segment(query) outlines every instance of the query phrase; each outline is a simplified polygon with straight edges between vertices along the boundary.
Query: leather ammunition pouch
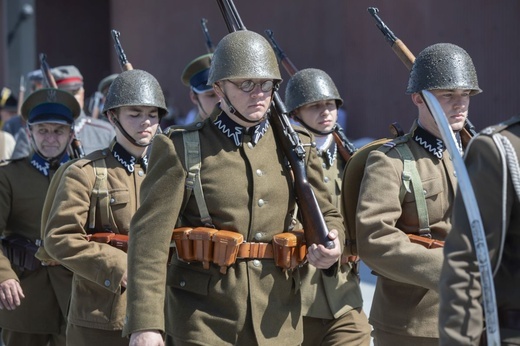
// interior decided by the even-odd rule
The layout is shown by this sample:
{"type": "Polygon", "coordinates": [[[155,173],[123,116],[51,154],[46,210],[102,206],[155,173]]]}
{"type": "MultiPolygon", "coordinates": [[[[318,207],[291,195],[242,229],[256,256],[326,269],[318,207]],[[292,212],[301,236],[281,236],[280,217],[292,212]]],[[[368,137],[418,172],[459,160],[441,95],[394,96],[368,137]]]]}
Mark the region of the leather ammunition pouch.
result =
{"type": "Polygon", "coordinates": [[[126,253],[128,249],[128,235],[112,233],[108,232],[100,232],[87,235],[87,240],[96,242],[100,243],[104,243],[108,244],[125,252],[126,253]]]}
{"type": "Polygon", "coordinates": [[[232,231],[216,230],[212,228],[204,227],[191,228],[189,227],[181,227],[173,230],[172,235],[172,240],[176,249],[178,259],[185,262],[202,262],[205,269],[209,269],[210,263],[214,263],[220,266],[220,271],[223,275],[227,272],[227,268],[235,263],[237,259],[275,259],[275,264],[284,269],[292,269],[296,267],[304,261],[306,253],[303,231],[288,232],[278,234],[273,237],[273,244],[268,243],[244,242],[242,234],[232,231]]]}
{"type": "Polygon", "coordinates": [[[304,261],[306,254],[306,246],[304,243],[304,235],[303,231],[293,231],[289,232],[286,232],[274,235],[272,243],[273,243],[274,256],[275,264],[280,267],[286,270],[295,268],[304,261]]]}
{"type": "Polygon", "coordinates": [[[3,253],[8,258],[12,265],[24,270],[36,270],[41,266],[41,262],[35,256],[38,249],[38,246],[26,238],[16,234],[14,234],[1,238],[3,253]]]}

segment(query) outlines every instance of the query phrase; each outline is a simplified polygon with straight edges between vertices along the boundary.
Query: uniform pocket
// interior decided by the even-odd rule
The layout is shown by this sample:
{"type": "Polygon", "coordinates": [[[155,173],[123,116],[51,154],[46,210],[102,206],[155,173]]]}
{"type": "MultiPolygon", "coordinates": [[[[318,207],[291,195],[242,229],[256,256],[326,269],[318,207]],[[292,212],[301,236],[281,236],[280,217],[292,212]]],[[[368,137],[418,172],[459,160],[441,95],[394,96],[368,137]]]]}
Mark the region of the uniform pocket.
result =
{"type": "Polygon", "coordinates": [[[119,189],[115,190],[109,190],[109,200],[111,212],[110,219],[110,223],[112,227],[116,227],[119,231],[119,233],[128,234],[129,226],[130,221],[132,217],[133,211],[130,205],[130,194],[128,189],[119,189]]]}
{"type": "Polygon", "coordinates": [[[168,269],[167,285],[171,287],[200,295],[207,296],[209,292],[209,285],[212,275],[207,271],[204,272],[190,269],[188,265],[184,266],[172,264],[168,269]]]}

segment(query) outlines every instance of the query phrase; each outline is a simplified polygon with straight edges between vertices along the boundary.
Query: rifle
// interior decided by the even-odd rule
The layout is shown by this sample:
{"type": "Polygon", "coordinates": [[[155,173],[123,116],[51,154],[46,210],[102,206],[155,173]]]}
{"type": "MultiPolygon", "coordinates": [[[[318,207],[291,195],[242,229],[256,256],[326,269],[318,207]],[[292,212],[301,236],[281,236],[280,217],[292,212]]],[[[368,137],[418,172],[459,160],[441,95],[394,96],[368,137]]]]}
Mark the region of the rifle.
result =
{"type": "Polygon", "coordinates": [[[39,57],[40,59],[40,64],[43,77],[45,86],[48,88],[52,88],[57,89],[58,87],[54,78],[50,70],[50,68],[48,64],[46,58],[47,60],[46,54],[42,53],[41,53],[39,57]]]}
{"type": "Polygon", "coordinates": [[[17,108],[17,114],[20,115],[21,113],[22,104],[23,104],[25,97],[25,86],[24,75],[21,75],[20,77],[20,81],[18,97],[17,108]]]}
{"type": "MultiPolygon", "coordinates": [[[[333,137],[338,147],[338,151],[344,160],[347,162],[357,149],[354,144],[349,141],[340,125],[336,123],[336,124],[333,130],[333,137]]],[[[298,70],[296,67],[280,47],[274,38],[274,34],[272,30],[267,29],[265,32],[272,47],[280,62],[286,71],[292,77],[298,70]]]]}
{"type": "Polygon", "coordinates": [[[118,54],[118,58],[120,63],[121,69],[124,71],[133,70],[133,68],[131,64],[128,60],[120,42],[119,37],[121,32],[114,30],[111,31],[113,39],[115,43],[114,46],[118,54]]]}
{"type": "MultiPolygon", "coordinates": [[[[373,7],[369,7],[368,11],[373,17],[376,21],[377,26],[383,34],[395,53],[407,68],[409,71],[412,68],[415,57],[403,42],[399,39],[396,36],[381,19],[378,14],[379,10],[373,7]]],[[[461,141],[465,148],[473,136],[477,134],[473,125],[467,118],[465,124],[462,130],[460,131],[461,141]]]]}
{"type": "Polygon", "coordinates": [[[208,53],[213,53],[215,49],[213,43],[209,34],[209,31],[207,27],[207,20],[206,18],[202,18],[201,21],[201,25],[203,33],[205,37],[206,42],[206,46],[208,53]]]}
{"type": "MultiPolygon", "coordinates": [[[[42,53],[41,52],[40,56],[40,61],[41,69],[45,85],[49,88],[59,89],[53,75],[52,74],[49,66],[46,59],[46,54],[42,53]]],[[[85,156],[85,152],[84,151],[81,143],[79,139],[77,139],[75,133],[74,134],[73,138],[70,144],[71,153],[73,158],[81,158],[85,156]]]]}
{"type": "MultiPolygon", "coordinates": [[[[286,108],[276,90],[273,93],[273,102],[271,108],[271,114],[270,118],[277,142],[281,145],[284,153],[290,164],[294,179],[295,198],[300,208],[306,241],[308,245],[315,243],[320,244],[330,249],[334,247],[334,242],[328,238],[328,230],[313,190],[307,179],[305,163],[305,150],[300,138],[292,127],[288,118],[286,108]]],[[[229,31],[247,30],[244,25],[232,1],[233,0],[217,0],[219,6],[229,31]]]]}

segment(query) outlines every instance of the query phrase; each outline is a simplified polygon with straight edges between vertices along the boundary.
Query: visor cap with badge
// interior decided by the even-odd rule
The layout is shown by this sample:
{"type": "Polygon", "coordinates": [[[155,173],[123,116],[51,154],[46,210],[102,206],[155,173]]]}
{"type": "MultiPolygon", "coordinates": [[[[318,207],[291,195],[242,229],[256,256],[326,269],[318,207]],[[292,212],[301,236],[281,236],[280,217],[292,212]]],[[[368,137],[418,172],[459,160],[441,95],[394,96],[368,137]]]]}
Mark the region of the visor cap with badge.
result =
{"type": "Polygon", "coordinates": [[[68,125],[73,125],[76,118],[77,119],[81,112],[80,106],[76,99],[70,93],[63,90],[51,88],[44,88],[36,91],[29,95],[22,106],[21,111],[23,119],[30,125],[42,123],[52,123],[68,125]]]}
{"type": "Polygon", "coordinates": [[[214,54],[211,53],[200,56],[193,60],[187,65],[182,73],[181,78],[183,84],[191,88],[196,94],[201,94],[207,91],[212,90],[212,86],[207,84],[211,62],[213,55],[214,54]]]}

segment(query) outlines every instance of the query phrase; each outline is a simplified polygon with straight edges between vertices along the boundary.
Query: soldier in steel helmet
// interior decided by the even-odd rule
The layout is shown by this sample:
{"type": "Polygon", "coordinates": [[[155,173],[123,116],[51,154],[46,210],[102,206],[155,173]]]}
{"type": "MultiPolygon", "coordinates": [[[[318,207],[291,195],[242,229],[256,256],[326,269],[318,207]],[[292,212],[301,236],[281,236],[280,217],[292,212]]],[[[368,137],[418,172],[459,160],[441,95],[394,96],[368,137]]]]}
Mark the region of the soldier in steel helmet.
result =
{"type": "MultiPolygon", "coordinates": [[[[369,345],[371,329],[366,316],[362,309],[362,299],[358,276],[355,270],[356,263],[349,262],[345,256],[342,260],[341,270],[334,276],[327,276],[313,266],[304,266],[300,271],[302,276],[301,283],[301,289],[303,309],[304,337],[303,345],[369,345]]],[[[317,153],[321,161],[324,174],[324,182],[336,208],[340,209],[341,193],[341,182],[342,174],[346,161],[338,152],[338,148],[332,133],[337,125],[338,109],[343,103],[336,86],[328,74],[324,71],[314,68],[307,68],[297,72],[289,79],[285,92],[285,100],[287,109],[295,121],[313,134],[316,144],[317,153]]]]}
{"type": "Polygon", "coordinates": [[[116,137],[109,147],[94,152],[74,162],[64,171],[54,194],[48,194],[49,212],[44,229],[44,246],[47,253],[74,273],[67,328],[67,345],[128,345],[128,339],[122,337],[121,331],[124,323],[126,307],[127,257],[125,253],[131,218],[139,206],[139,191],[148,167],[148,148],[158,132],[160,118],[167,113],[163,92],[157,80],[150,73],[140,70],[130,70],[119,74],[110,87],[103,111],[116,129],[116,137]]]}
{"type": "Polygon", "coordinates": [[[71,291],[71,273],[62,266],[44,266],[35,257],[37,246],[41,240],[40,233],[42,209],[50,181],[58,168],[70,159],[66,150],[73,137],[74,120],[80,115],[80,106],[73,96],[64,91],[53,89],[41,89],[28,96],[21,108],[32,150],[30,157],[13,160],[8,164],[0,168],[0,230],[2,234],[0,260],[0,326],[2,330],[2,340],[5,345],[65,345],[65,324],[69,298],[71,291]]]}
{"type": "Polygon", "coordinates": [[[438,43],[425,48],[417,57],[411,70],[407,91],[418,110],[418,115],[409,133],[386,144],[369,154],[360,190],[357,212],[357,247],[360,257],[378,276],[369,319],[374,329],[373,333],[375,345],[437,345],[439,341],[438,323],[439,303],[439,281],[443,257],[442,247],[427,248],[420,239],[443,241],[451,228],[451,215],[457,182],[452,161],[441,136],[440,132],[421,95],[421,90],[429,90],[439,101],[453,131],[457,134],[463,127],[467,117],[471,96],[481,92],[472,60],[466,51],[460,47],[449,43],[438,43]],[[412,241],[411,235],[420,236],[412,241]]]}
{"type": "Polygon", "coordinates": [[[213,112],[218,101],[218,97],[212,86],[207,84],[213,54],[209,53],[198,57],[188,64],[183,71],[181,77],[182,83],[190,88],[190,99],[195,107],[186,117],[183,123],[176,123],[179,125],[186,125],[193,122],[202,121],[210,116],[213,112]]]}
{"type": "MultiPolygon", "coordinates": [[[[270,109],[273,92],[281,81],[277,59],[267,40],[260,35],[250,31],[239,31],[227,35],[220,41],[213,55],[208,81],[219,97],[220,114],[216,117],[157,137],[152,148],[150,169],[141,189],[142,205],[132,220],[129,247],[128,296],[127,319],[124,333],[131,336],[131,345],[163,345],[161,332],[166,332],[166,343],[177,345],[300,345],[303,339],[301,316],[300,278],[298,268],[286,270],[276,266],[273,253],[275,246],[271,240],[276,237],[291,236],[296,205],[290,174],[280,145],[275,138],[270,121],[270,109]],[[218,254],[207,260],[189,260],[189,248],[177,244],[167,268],[169,244],[175,223],[174,237],[190,231],[185,242],[198,241],[191,233],[210,239],[205,244],[218,254]],[[196,174],[192,192],[186,188],[192,172],[196,174]],[[199,153],[198,164],[188,164],[199,153]],[[163,316],[165,296],[167,301],[166,316],[163,316]],[[230,255],[221,252],[223,246],[230,255]],[[220,261],[222,256],[231,261],[220,261]],[[194,172],[192,166],[200,168],[194,172]]],[[[306,146],[308,178],[312,185],[335,247],[327,250],[323,245],[308,244],[308,260],[318,268],[328,268],[337,263],[341,254],[344,229],[339,211],[332,205],[322,178],[320,163],[315,151],[306,146]]],[[[301,132],[302,142],[310,144],[310,136],[301,132]]]]}

